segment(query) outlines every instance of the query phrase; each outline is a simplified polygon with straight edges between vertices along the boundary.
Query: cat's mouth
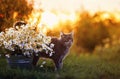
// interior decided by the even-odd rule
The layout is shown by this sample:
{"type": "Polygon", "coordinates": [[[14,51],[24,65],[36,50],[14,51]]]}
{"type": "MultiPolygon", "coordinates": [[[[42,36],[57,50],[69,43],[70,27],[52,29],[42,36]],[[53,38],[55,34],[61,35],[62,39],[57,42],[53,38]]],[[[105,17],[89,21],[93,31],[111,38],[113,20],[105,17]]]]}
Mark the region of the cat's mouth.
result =
{"type": "Polygon", "coordinates": [[[65,42],[65,45],[70,47],[71,46],[73,41],[72,40],[68,40],[70,41],[65,42]]]}

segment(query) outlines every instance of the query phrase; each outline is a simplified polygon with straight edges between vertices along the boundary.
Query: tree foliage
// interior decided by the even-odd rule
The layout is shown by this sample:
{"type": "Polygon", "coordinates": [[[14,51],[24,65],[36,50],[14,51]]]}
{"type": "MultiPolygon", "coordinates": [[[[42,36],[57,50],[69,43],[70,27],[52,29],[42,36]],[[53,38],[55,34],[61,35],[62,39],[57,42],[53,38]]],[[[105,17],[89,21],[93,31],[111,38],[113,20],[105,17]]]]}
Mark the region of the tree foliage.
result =
{"type": "Polygon", "coordinates": [[[31,13],[29,12],[31,12],[33,8],[32,9],[32,5],[28,5],[27,1],[25,0],[0,0],[0,31],[4,30],[6,28],[11,27],[16,20],[24,20],[22,19],[27,18],[27,15],[31,13]]]}

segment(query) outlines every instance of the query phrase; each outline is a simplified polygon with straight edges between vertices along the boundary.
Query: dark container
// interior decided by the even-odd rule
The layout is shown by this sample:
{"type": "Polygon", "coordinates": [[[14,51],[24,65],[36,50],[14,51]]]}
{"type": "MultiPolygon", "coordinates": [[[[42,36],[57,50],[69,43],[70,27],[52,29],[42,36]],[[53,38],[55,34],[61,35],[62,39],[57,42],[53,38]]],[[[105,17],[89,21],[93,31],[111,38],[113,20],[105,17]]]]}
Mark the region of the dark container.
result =
{"type": "Polygon", "coordinates": [[[20,68],[25,69],[23,68],[28,69],[29,69],[33,67],[32,63],[33,59],[31,57],[27,57],[20,55],[16,55],[18,56],[13,56],[7,57],[7,62],[9,67],[12,68],[20,68]]]}

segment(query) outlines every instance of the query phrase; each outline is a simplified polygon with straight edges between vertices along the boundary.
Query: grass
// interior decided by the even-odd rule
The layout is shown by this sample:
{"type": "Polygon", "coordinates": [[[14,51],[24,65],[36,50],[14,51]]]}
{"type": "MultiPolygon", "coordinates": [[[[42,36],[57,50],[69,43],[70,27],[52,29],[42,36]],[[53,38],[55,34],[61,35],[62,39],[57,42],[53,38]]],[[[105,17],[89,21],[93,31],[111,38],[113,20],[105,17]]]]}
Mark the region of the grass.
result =
{"type": "Polygon", "coordinates": [[[18,69],[12,69],[7,66],[6,59],[4,58],[0,58],[0,79],[120,79],[120,64],[119,62],[107,61],[106,61],[97,55],[93,54],[92,55],[86,54],[81,54],[79,55],[71,53],[71,54],[68,55],[64,61],[64,64],[63,69],[56,73],[55,71],[54,73],[54,66],[53,62],[52,62],[48,60],[47,61],[47,62],[43,68],[40,67],[41,59],[39,62],[37,67],[33,69],[29,70],[25,69],[21,69],[17,68],[18,69]]]}

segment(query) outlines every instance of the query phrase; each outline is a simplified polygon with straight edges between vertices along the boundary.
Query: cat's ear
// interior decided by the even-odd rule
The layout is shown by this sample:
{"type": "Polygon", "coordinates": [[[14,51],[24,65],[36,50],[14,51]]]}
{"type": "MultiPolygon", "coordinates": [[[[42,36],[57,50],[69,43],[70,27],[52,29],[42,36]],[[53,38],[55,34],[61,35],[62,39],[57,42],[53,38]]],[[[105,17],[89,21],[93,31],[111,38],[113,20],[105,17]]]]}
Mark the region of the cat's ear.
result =
{"type": "Polygon", "coordinates": [[[74,34],[73,30],[71,33],[72,37],[74,34]]]}
{"type": "Polygon", "coordinates": [[[64,34],[61,30],[60,35],[60,36],[64,35],[64,34]]]}

